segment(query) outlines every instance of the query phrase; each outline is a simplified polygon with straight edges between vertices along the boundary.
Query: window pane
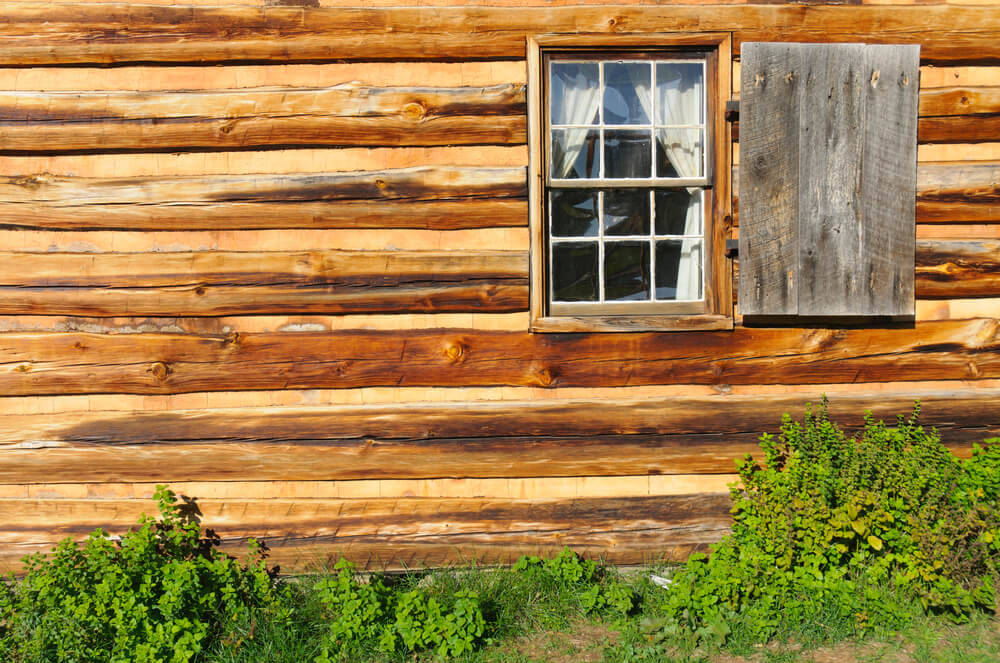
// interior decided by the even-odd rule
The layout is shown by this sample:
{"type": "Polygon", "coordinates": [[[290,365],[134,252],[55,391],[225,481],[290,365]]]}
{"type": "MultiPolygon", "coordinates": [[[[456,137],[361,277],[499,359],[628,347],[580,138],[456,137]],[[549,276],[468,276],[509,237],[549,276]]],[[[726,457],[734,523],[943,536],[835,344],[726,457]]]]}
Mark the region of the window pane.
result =
{"type": "Polygon", "coordinates": [[[605,300],[648,300],[650,296],[650,263],[648,242],[607,242],[605,246],[605,300]]]}
{"type": "Polygon", "coordinates": [[[656,299],[661,300],[702,300],[702,242],[698,240],[664,240],[656,242],[656,299]]]}
{"type": "Polygon", "coordinates": [[[557,243],[552,245],[553,260],[552,262],[553,296],[554,301],[598,301],[598,244],[594,242],[574,243],[557,243]]]}
{"type": "Polygon", "coordinates": [[[672,62],[670,63],[658,63],[656,69],[658,103],[656,117],[656,124],[688,125],[704,123],[704,79],[702,62],[672,62]]]}
{"type": "Polygon", "coordinates": [[[651,63],[612,63],[605,63],[604,70],[605,79],[604,106],[604,125],[624,124],[650,124],[652,114],[651,63]]]}
{"type": "Polygon", "coordinates": [[[648,235],[650,227],[650,204],[649,191],[644,189],[618,189],[605,191],[604,198],[604,229],[605,235],[648,235]]]}
{"type": "Polygon", "coordinates": [[[647,178],[651,176],[651,141],[649,131],[621,130],[605,130],[604,154],[605,164],[605,178],[647,178]]]}
{"type": "Polygon", "coordinates": [[[552,134],[552,158],[551,171],[553,177],[570,179],[595,178],[599,176],[599,163],[600,155],[597,148],[599,140],[599,132],[595,130],[581,129],[553,129],[552,134]]]}
{"type": "Polygon", "coordinates": [[[655,234],[660,235],[701,235],[703,215],[701,205],[701,190],[676,189],[655,191],[655,234]]]}
{"type": "Polygon", "coordinates": [[[551,231],[552,235],[558,237],[568,237],[597,236],[599,228],[598,223],[598,194],[597,190],[575,189],[552,190],[550,194],[551,231]]]}
{"type": "Polygon", "coordinates": [[[701,129],[657,129],[657,177],[703,177],[703,135],[701,129]]]}
{"type": "Polygon", "coordinates": [[[551,93],[550,104],[552,124],[592,125],[598,123],[599,97],[599,75],[597,63],[568,63],[552,62],[551,67],[551,93]]]}

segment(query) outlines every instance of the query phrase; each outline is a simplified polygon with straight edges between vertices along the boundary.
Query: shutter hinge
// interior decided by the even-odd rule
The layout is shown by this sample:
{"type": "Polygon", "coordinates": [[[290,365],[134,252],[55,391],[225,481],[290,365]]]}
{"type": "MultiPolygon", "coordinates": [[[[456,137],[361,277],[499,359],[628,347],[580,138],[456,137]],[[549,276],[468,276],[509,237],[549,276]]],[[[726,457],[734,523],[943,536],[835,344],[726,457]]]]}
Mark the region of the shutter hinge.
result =
{"type": "Polygon", "coordinates": [[[739,239],[727,239],[726,241],[725,256],[730,259],[737,259],[739,255],[739,239]]]}
{"type": "Polygon", "coordinates": [[[726,102],[725,111],[725,119],[729,122],[737,122],[739,119],[740,100],[730,100],[726,102]]]}

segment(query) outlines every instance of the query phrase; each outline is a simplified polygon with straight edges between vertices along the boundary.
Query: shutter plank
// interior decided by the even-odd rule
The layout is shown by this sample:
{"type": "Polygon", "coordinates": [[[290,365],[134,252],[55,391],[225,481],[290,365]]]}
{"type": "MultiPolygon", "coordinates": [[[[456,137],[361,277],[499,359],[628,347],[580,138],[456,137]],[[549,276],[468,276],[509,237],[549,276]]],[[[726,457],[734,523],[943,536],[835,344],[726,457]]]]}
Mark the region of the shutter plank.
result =
{"type": "Polygon", "coordinates": [[[867,47],[868,75],[864,86],[866,115],[862,164],[861,198],[864,215],[862,251],[858,266],[863,283],[863,296],[857,302],[861,315],[914,316],[914,269],[915,237],[917,114],[919,83],[919,45],[873,45],[867,47]]]}
{"type": "Polygon", "coordinates": [[[856,44],[838,45],[799,45],[804,60],[801,74],[799,117],[794,119],[799,125],[799,170],[798,249],[800,285],[798,289],[799,314],[804,316],[843,315],[851,314],[862,288],[856,269],[862,241],[859,190],[860,167],[863,148],[864,104],[860,82],[865,63],[865,46],[856,44]]]}
{"type": "Polygon", "coordinates": [[[745,155],[740,173],[740,216],[743,221],[740,234],[739,307],[744,316],[767,314],[795,315],[798,311],[797,277],[799,140],[798,124],[789,120],[797,117],[799,110],[798,82],[799,50],[795,44],[746,43],[742,53],[741,102],[744,118],[741,130],[741,149],[745,155]]]}

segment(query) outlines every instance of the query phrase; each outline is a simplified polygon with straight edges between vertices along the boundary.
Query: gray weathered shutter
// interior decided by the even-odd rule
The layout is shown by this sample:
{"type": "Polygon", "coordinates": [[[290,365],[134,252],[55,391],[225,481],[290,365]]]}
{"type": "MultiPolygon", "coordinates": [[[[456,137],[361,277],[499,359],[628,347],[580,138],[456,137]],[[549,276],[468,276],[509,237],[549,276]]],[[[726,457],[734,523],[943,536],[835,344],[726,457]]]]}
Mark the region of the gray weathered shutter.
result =
{"type": "Polygon", "coordinates": [[[914,312],[914,275],[917,109],[919,81],[919,45],[744,43],[741,50],[739,209],[739,307],[744,316],[852,317],[859,316],[912,316],[914,312]]]}

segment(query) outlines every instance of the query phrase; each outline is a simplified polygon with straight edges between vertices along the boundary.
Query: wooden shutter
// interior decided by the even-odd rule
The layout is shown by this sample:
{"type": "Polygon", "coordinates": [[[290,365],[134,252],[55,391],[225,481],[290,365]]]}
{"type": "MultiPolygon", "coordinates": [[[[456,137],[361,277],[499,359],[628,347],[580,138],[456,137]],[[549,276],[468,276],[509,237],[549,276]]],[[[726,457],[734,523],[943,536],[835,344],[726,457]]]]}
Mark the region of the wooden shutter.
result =
{"type": "Polygon", "coordinates": [[[919,45],[744,43],[742,47],[739,193],[739,306],[743,316],[854,317],[911,317],[914,312],[914,275],[917,109],[919,81],[919,45]]]}

